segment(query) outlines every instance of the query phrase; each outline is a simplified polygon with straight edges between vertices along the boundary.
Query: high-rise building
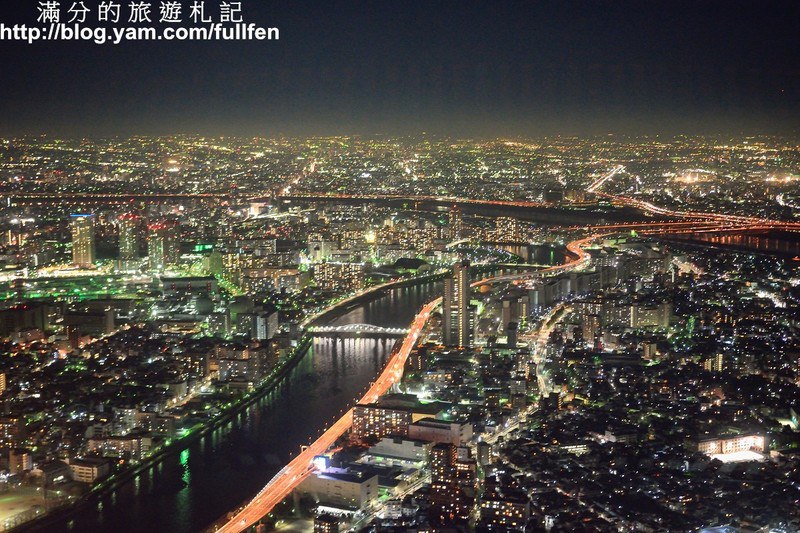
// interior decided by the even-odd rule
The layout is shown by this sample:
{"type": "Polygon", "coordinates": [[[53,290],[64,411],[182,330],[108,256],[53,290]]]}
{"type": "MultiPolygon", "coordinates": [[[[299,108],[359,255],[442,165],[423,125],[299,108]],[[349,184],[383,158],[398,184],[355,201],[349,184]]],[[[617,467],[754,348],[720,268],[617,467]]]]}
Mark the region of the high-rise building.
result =
{"type": "Polygon", "coordinates": [[[178,223],[173,220],[163,220],[148,225],[148,258],[150,269],[154,271],[162,271],[171,266],[177,265],[180,257],[178,223]]]}
{"type": "Polygon", "coordinates": [[[328,290],[349,291],[356,291],[362,289],[364,285],[366,269],[366,265],[362,263],[352,263],[325,262],[314,265],[314,278],[319,288],[328,290]]]}
{"type": "Polygon", "coordinates": [[[353,419],[352,434],[354,439],[374,438],[378,439],[388,436],[405,436],[408,432],[408,427],[412,420],[412,414],[408,409],[383,407],[375,404],[357,404],[353,410],[353,419]]]}
{"type": "Polygon", "coordinates": [[[433,447],[430,454],[430,467],[432,480],[440,482],[449,483],[455,482],[455,464],[457,460],[457,447],[448,443],[440,443],[433,447]]]}
{"type": "Polygon", "coordinates": [[[518,334],[518,327],[519,327],[517,322],[509,322],[506,328],[506,343],[507,347],[512,348],[516,348],[517,344],[518,334]]]}
{"type": "Polygon", "coordinates": [[[518,219],[511,217],[498,217],[495,222],[496,226],[495,233],[496,237],[495,237],[498,242],[508,242],[515,243],[524,241],[524,237],[521,225],[518,219]]]}
{"type": "Polygon", "coordinates": [[[126,213],[119,216],[119,259],[123,267],[127,267],[139,257],[140,238],[141,226],[141,218],[137,215],[133,213],[126,213]]]}
{"type": "Polygon", "coordinates": [[[472,338],[472,332],[469,307],[470,299],[470,292],[469,261],[461,261],[453,266],[453,276],[445,280],[445,287],[443,303],[443,342],[447,345],[470,346],[472,338]]]}
{"type": "Polygon", "coordinates": [[[519,323],[521,318],[525,316],[522,310],[521,298],[513,294],[502,296],[501,301],[501,319],[503,328],[506,329],[511,322],[519,323]]]}
{"type": "Polygon", "coordinates": [[[279,324],[277,311],[245,313],[237,314],[237,331],[241,334],[248,335],[250,339],[262,341],[272,339],[277,332],[279,324]]]}
{"type": "Polygon", "coordinates": [[[32,470],[33,466],[32,457],[30,450],[17,448],[9,450],[8,457],[9,470],[11,474],[16,474],[32,470]]]}
{"type": "Polygon", "coordinates": [[[724,357],[723,353],[719,352],[705,359],[703,363],[705,370],[715,372],[722,372],[724,368],[724,357]]]}
{"type": "Polygon", "coordinates": [[[454,341],[453,328],[454,330],[454,316],[453,309],[455,296],[455,285],[453,277],[445,278],[443,301],[442,302],[442,342],[446,345],[451,345],[454,341]]]}
{"type": "Polygon", "coordinates": [[[429,497],[431,504],[431,517],[434,522],[441,524],[463,524],[469,520],[474,508],[475,498],[474,489],[476,477],[476,464],[474,460],[470,459],[462,461],[458,459],[458,449],[451,444],[437,444],[431,449],[430,458],[431,484],[429,497]]]}
{"type": "Polygon", "coordinates": [[[596,339],[600,332],[600,317],[596,314],[584,314],[582,317],[582,332],[583,342],[589,344],[594,345],[596,339]]]}
{"type": "Polygon", "coordinates": [[[94,214],[75,214],[71,216],[72,242],[73,265],[83,268],[88,268],[93,266],[95,258],[95,247],[94,218],[94,214]]]}
{"type": "Polygon", "coordinates": [[[492,446],[490,443],[483,441],[477,443],[476,447],[477,455],[477,462],[479,465],[484,466],[491,464],[492,460],[492,452],[493,454],[492,446]]]}
{"type": "Polygon", "coordinates": [[[449,236],[452,241],[457,241],[463,238],[463,219],[461,210],[458,206],[454,205],[449,213],[448,224],[449,236]]]}

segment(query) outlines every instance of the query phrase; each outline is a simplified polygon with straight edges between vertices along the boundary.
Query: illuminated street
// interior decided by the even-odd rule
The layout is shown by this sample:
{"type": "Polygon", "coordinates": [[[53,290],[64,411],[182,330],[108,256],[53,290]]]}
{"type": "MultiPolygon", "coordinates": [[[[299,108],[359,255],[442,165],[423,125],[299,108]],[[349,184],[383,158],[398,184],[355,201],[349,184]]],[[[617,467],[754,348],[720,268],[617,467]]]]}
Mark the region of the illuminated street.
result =
{"type": "Polygon", "coordinates": [[[722,0],[344,1],[172,0],[9,1],[0,10],[0,223],[0,533],[135,533],[407,532],[547,533],[597,532],[800,533],[800,63],[797,1],[729,2],[722,0]]]}

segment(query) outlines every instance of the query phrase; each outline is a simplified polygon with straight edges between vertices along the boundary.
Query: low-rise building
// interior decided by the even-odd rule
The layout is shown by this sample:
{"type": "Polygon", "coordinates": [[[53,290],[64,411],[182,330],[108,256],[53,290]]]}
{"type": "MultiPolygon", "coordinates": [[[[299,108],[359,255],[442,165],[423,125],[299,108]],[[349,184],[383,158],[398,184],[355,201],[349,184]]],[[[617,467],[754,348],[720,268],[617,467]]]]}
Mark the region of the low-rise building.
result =
{"type": "Polygon", "coordinates": [[[72,459],[69,463],[69,467],[71,471],[73,480],[85,483],[91,484],[109,474],[110,470],[110,463],[107,459],[92,457],[72,459]]]}
{"type": "Polygon", "coordinates": [[[296,490],[301,494],[307,494],[314,498],[318,503],[352,510],[364,508],[372,499],[377,497],[379,485],[378,475],[370,475],[363,472],[354,472],[344,469],[329,468],[323,472],[315,473],[305,479],[296,490]]]}
{"type": "Polygon", "coordinates": [[[412,439],[420,440],[437,443],[448,443],[457,446],[464,446],[472,440],[473,436],[473,427],[471,423],[463,423],[443,421],[430,418],[426,418],[413,423],[408,426],[408,436],[412,439]]]}

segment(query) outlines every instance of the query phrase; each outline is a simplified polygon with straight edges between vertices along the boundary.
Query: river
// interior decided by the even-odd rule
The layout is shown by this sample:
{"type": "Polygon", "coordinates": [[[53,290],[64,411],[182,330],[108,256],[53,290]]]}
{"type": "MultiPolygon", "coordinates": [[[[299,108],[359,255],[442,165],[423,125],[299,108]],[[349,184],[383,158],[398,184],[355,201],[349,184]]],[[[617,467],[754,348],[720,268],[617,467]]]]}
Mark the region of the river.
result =
{"type": "MultiPolygon", "coordinates": [[[[171,456],[94,505],[77,512],[63,528],[48,526],[47,531],[134,533],[176,533],[200,531],[253,495],[306,443],[320,432],[360,395],[383,367],[394,343],[391,339],[348,339],[335,343],[331,339],[319,338],[279,386],[228,424],[196,442],[177,456],[171,456]]],[[[366,323],[387,327],[407,327],[421,306],[442,294],[442,281],[394,289],[370,302],[364,303],[329,321],[332,325],[366,323]]],[[[533,252],[534,259],[542,263],[555,264],[563,260],[563,253],[547,247],[537,248],[533,252]]]]}
{"type": "MultiPolygon", "coordinates": [[[[335,343],[331,339],[319,338],[281,385],[230,423],[192,445],[177,456],[170,457],[90,508],[80,511],[62,531],[85,532],[186,532],[199,531],[250,497],[306,443],[358,397],[384,366],[395,339],[347,339],[335,343]]],[[[379,299],[363,304],[332,320],[331,324],[368,323],[391,327],[406,327],[422,305],[440,294],[442,286],[440,282],[391,290],[379,299]]]]}

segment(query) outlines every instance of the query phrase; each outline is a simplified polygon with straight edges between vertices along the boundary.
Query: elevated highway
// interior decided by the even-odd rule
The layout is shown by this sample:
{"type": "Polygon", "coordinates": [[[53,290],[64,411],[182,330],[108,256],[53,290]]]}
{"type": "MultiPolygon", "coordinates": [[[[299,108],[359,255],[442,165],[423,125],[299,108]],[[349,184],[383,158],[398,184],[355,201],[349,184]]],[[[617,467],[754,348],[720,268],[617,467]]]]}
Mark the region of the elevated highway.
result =
{"type": "MultiPolygon", "coordinates": [[[[255,524],[265,516],[307,477],[313,472],[313,458],[322,454],[335,445],[337,440],[349,430],[352,424],[353,412],[351,408],[333,424],[315,441],[283,468],[243,507],[235,512],[233,516],[224,524],[210,530],[227,533],[240,532],[255,524]]],[[[425,305],[421,311],[416,315],[402,344],[393,351],[383,371],[373,383],[367,392],[359,399],[357,403],[373,403],[390,389],[401,377],[408,357],[419,338],[432,312],[441,303],[440,298],[425,305]]]]}
{"type": "MultiPolygon", "coordinates": [[[[248,502],[231,516],[224,524],[213,526],[208,531],[234,533],[242,531],[254,525],[265,516],[306,478],[313,472],[313,459],[333,447],[338,439],[348,431],[352,425],[353,412],[351,408],[324,432],[321,436],[283,468],[248,502]]],[[[383,371],[357,403],[373,403],[401,379],[407,359],[421,336],[431,315],[440,304],[442,300],[438,298],[426,304],[414,318],[403,341],[392,353],[383,371]]],[[[554,274],[584,266],[590,256],[583,250],[584,246],[601,235],[593,235],[567,244],[567,248],[570,254],[566,263],[545,269],[541,272],[554,274]]],[[[486,278],[471,283],[473,287],[496,282],[500,278],[486,278]]],[[[511,279],[528,278],[538,273],[529,273],[513,274],[511,279]]]]}

